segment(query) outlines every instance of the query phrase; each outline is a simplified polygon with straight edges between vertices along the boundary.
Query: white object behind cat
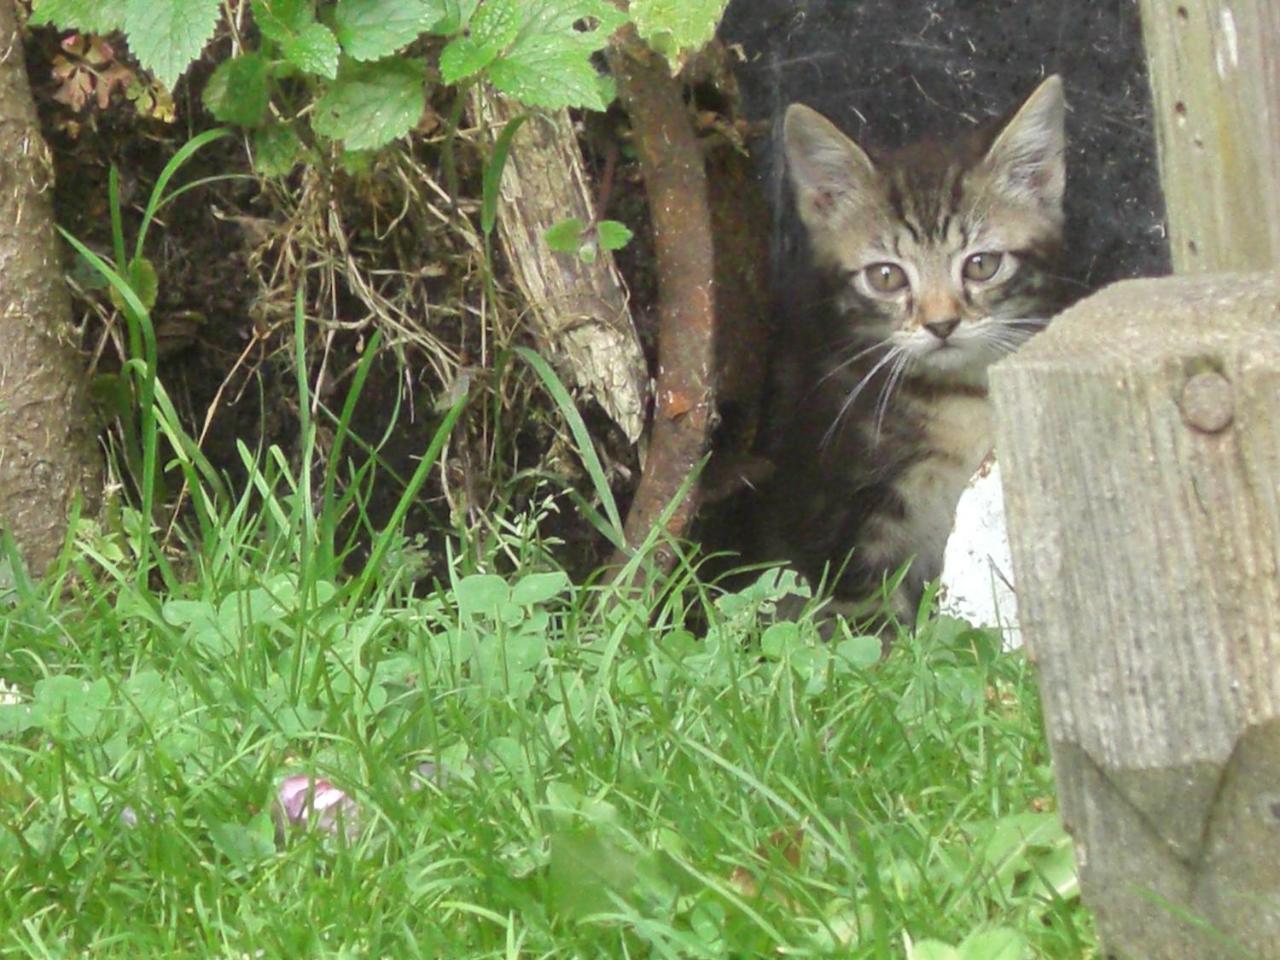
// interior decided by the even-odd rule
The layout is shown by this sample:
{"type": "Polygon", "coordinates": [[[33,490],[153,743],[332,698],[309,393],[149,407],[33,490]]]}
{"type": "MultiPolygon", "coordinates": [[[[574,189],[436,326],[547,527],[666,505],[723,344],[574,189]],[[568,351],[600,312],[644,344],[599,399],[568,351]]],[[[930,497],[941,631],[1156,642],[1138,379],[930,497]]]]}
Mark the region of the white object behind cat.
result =
{"type": "Polygon", "coordinates": [[[940,605],[943,612],[977,625],[1003,629],[1005,649],[1021,647],[1016,594],[1014,589],[1011,556],[1006,524],[998,463],[990,456],[970,481],[960,498],[952,531],[945,548],[941,581],[940,605]]]}

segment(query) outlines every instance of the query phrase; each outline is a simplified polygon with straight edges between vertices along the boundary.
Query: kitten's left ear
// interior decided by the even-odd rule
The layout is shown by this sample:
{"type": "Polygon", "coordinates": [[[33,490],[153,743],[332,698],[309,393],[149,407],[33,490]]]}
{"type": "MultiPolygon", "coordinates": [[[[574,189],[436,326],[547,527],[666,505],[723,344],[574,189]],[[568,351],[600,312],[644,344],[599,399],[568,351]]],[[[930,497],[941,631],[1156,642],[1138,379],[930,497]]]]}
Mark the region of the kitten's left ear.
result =
{"type": "Polygon", "coordinates": [[[1065,108],[1062,81],[1058,75],[1052,75],[1042,82],[1006,124],[986,154],[984,164],[991,170],[1002,189],[1020,200],[1033,203],[1052,210],[1060,210],[1065,180],[1064,133],[1065,108]]]}

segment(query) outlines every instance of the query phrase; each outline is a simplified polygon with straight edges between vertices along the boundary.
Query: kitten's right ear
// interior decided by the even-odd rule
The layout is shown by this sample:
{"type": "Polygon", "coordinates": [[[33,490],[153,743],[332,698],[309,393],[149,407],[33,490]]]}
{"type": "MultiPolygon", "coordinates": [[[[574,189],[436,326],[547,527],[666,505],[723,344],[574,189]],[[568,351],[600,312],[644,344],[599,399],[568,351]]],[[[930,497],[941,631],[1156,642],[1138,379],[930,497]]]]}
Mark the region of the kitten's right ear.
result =
{"type": "Polygon", "coordinates": [[[829,219],[835,210],[867,192],[875,181],[877,174],[873,163],[866,152],[817,111],[801,104],[792,104],[787,110],[784,121],[784,148],[789,172],[801,218],[809,227],[829,219]]]}

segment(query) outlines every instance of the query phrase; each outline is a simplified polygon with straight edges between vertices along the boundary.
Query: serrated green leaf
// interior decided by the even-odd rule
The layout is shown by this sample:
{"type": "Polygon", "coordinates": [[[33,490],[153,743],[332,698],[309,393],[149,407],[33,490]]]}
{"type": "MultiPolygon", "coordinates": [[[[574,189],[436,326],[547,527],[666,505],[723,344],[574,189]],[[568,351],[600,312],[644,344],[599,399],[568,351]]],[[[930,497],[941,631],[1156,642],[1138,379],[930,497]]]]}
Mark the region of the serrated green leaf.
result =
{"type": "Polygon", "coordinates": [[[144,67],[151,71],[166,88],[172,89],[175,83],[212,37],[221,10],[219,0],[127,0],[124,28],[129,37],[130,49],[144,67]]]}
{"type": "Polygon", "coordinates": [[[424,62],[400,58],[391,58],[371,64],[353,63],[340,70],[338,78],[316,104],[311,117],[312,128],[323,136],[342,141],[347,149],[354,151],[376,149],[409,132],[417,123],[426,105],[423,83],[426,71],[424,62]]]}
{"type": "Polygon", "coordinates": [[[258,53],[247,53],[221,63],[210,77],[203,93],[203,103],[218,121],[245,127],[255,127],[261,124],[268,106],[270,93],[268,82],[270,65],[266,58],[258,53]]]}
{"type": "Polygon", "coordinates": [[[642,38],[674,64],[682,54],[698,50],[711,40],[727,5],[727,0],[632,0],[629,9],[630,16],[642,38]]]}
{"type": "Polygon", "coordinates": [[[474,74],[492,63],[505,48],[516,40],[525,21],[521,14],[519,0],[486,0],[471,19],[468,34],[454,39],[443,50],[440,59],[441,76],[445,83],[453,84],[474,74]]]}
{"type": "Polygon", "coordinates": [[[281,44],[281,51],[289,61],[304,71],[330,79],[336,78],[340,52],[338,41],[330,29],[317,21],[304,27],[297,35],[284,40],[281,44]]]}
{"type": "Polygon", "coordinates": [[[282,176],[289,173],[302,158],[304,153],[303,146],[292,126],[278,124],[264,127],[256,131],[254,138],[254,166],[257,171],[266,176],[282,176]]]}
{"type": "Polygon", "coordinates": [[[443,11],[440,19],[430,27],[430,32],[444,36],[449,36],[458,32],[467,25],[475,11],[480,0],[436,0],[443,11]]]}
{"type": "Polygon", "coordinates": [[[555,252],[568,253],[576,253],[585,226],[579,218],[574,217],[556,223],[545,231],[544,238],[549,248],[555,252]]]}
{"type": "Polygon", "coordinates": [[[36,0],[29,23],[36,25],[50,24],[62,29],[73,29],[90,33],[104,34],[121,29],[124,25],[127,0],[36,0]]]}
{"type": "Polygon", "coordinates": [[[633,232],[626,226],[618,221],[610,220],[602,220],[597,225],[597,235],[600,247],[605,250],[616,250],[621,249],[627,245],[633,237],[633,232]]]}
{"type": "Polygon", "coordinates": [[[281,44],[297,36],[315,22],[314,14],[309,0],[252,0],[252,10],[254,18],[264,38],[276,43],[281,44]]]}
{"type": "Polygon", "coordinates": [[[395,53],[427,31],[445,15],[443,4],[436,0],[339,0],[334,16],[337,38],[345,52],[354,59],[363,61],[376,60],[395,53]]]}
{"type": "Polygon", "coordinates": [[[528,104],[554,109],[565,107],[585,107],[597,110],[606,110],[607,104],[601,97],[597,71],[590,58],[598,47],[592,40],[578,39],[589,35],[529,34],[489,66],[488,77],[497,89],[528,104]]]}

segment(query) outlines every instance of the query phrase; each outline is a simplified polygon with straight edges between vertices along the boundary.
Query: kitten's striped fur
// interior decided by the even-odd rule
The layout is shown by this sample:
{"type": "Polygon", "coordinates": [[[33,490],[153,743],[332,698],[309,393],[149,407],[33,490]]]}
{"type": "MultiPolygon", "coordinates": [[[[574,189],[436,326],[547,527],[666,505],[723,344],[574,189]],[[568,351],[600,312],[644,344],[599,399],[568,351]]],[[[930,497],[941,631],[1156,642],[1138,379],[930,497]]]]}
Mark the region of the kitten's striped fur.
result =
{"type": "Polygon", "coordinates": [[[987,394],[987,367],[1036,333],[1061,303],[1055,268],[1062,234],[1064,111],[1061,81],[1050,76],[1004,124],[974,130],[944,145],[925,143],[874,158],[819,114],[799,104],[788,109],[784,145],[798,213],[808,236],[815,279],[785,308],[774,356],[773,417],[768,455],[778,469],[758,498],[754,522],[761,558],[788,560],[813,580],[830,575],[838,601],[856,601],[875,593],[886,576],[911,559],[911,569],[894,600],[900,614],[913,613],[926,583],[937,577],[959,494],[992,446],[987,394]]]}

